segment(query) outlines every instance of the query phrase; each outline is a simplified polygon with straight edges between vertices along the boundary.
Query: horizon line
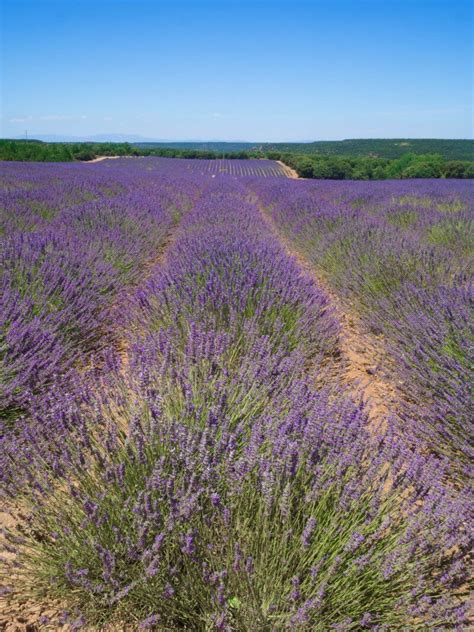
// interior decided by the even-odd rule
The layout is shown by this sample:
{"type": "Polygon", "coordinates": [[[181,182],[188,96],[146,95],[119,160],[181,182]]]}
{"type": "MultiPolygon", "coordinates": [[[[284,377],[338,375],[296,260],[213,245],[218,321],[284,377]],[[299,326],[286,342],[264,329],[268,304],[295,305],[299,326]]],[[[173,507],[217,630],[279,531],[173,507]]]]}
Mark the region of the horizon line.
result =
{"type": "Polygon", "coordinates": [[[394,136],[351,137],[339,139],[287,140],[250,140],[234,139],[230,140],[216,139],[156,139],[144,137],[132,133],[128,134],[112,133],[110,135],[99,133],[88,135],[82,135],[78,137],[52,133],[48,134],[43,133],[37,134],[32,133],[25,137],[20,135],[10,136],[0,136],[0,140],[20,140],[27,141],[42,140],[41,137],[62,137],[68,140],[46,141],[42,142],[103,142],[122,143],[126,142],[131,143],[193,143],[250,144],[309,144],[325,142],[338,142],[372,140],[382,140],[391,141],[404,140],[408,141],[415,140],[474,141],[474,137],[454,137],[422,136],[418,137],[410,136],[394,136]],[[109,137],[128,136],[135,136],[137,140],[117,140],[116,138],[112,140],[96,140],[93,138],[99,136],[109,137]]]}

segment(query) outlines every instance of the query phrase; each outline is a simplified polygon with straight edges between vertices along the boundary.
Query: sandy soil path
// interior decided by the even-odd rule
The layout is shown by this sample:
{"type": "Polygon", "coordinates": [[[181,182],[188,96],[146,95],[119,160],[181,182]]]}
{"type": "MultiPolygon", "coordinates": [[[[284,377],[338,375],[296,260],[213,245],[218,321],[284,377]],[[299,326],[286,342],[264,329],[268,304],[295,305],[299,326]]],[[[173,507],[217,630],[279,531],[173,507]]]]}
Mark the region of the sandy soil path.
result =
{"type": "MultiPolygon", "coordinates": [[[[139,287],[144,286],[150,278],[157,267],[161,267],[165,262],[171,249],[177,240],[180,232],[178,224],[169,233],[156,255],[146,263],[143,269],[142,276],[139,287]]],[[[130,327],[128,331],[121,331],[116,343],[116,349],[120,356],[122,364],[122,370],[125,374],[130,364],[130,359],[129,354],[131,345],[141,334],[145,334],[142,323],[136,323],[130,327]]],[[[118,312],[124,307],[119,303],[116,307],[118,312]]]]}
{"type": "Polygon", "coordinates": [[[127,157],[129,156],[99,156],[91,160],[85,161],[84,160],[85,164],[89,164],[99,162],[105,160],[109,160],[127,157]]]}
{"type": "Polygon", "coordinates": [[[285,173],[286,176],[292,179],[299,179],[299,176],[297,172],[293,169],[281,161],[279,160],[277,161],[276,161],[282,168],[285,173]]]}
{"type": "Polygon", "coordinates": [[[340,344],[340,357],[331,372],[335,381],[348,388],[350,395],[355,401],[364,400],[373,432],[383,431],[389,416],[395,416],[401,405],[397,396],[396,388],[383,374],[382,366],[386,353],[382,339],[365,331],[356,312],[345,305],[330,286],[311,264],[279,230],[268,212],[260,205],[261,212],[270,229],[283,246],[287,254],[296,261],[302,272],[310,277],[318,287],[322,288],[329,299],[333,311],[341,326],[340,344]]]}

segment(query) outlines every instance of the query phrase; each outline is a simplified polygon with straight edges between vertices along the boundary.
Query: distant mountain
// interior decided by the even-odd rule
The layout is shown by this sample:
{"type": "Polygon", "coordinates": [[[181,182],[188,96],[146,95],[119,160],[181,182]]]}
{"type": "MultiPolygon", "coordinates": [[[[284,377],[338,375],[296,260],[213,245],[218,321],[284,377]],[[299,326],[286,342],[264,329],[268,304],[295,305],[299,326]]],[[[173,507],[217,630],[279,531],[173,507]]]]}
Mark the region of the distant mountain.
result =
{"type": "MultiPolygon", "coordinates": [[[[100,134],[85,136],[75,136],[55,134],[37,134],[31,133],[29,135],[31,139],[41,140],[47,142],[114,142],[121,143],[126,142],[130,143],[147,142],[168,142],[170,141],[162,140],[150,139],[146,137],[138,135],[124,134],[117,133],[111,134],[100,134]]],[[[24,137],[17,137],[18,140],[24,140],[24,137]]]]}
{"type": "MultiPolygon", "coordinates": [[[[113,142],[122,143],[126,142],[135,144],[140,143],[147,143],[172,144],[196,144],[205,145],[209,143],[216,144],[225,144],[253,145],[257,144],[246,141],[229,141],[190,139],[182,141],[178,141],[171,139],[150,138],[140,135],[134,134],[112,133],[108,133],[80,136],[53,134],[29,133],[29,138],[33,140],[40,140],[46,142],[113,142]]],[[[26,140],[23,136],[12,137],[12,140],[26,140]]]]}

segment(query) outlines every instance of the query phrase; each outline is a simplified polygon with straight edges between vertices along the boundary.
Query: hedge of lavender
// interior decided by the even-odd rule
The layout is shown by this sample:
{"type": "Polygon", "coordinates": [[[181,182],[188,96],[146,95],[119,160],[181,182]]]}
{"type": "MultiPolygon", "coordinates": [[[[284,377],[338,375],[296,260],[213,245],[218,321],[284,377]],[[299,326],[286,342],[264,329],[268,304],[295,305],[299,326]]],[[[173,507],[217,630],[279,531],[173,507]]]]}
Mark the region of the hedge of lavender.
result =
{"type": "Polygon", "coordinates": [[[449,455],[455,467],[468,463],[472,457],[472,421],[474,414],[470,389],[474,376],[473,284],[474,224],[473,219],[474,197],[472,187],[461,181],[438,181],[363,183],[292,182],[283,181],[274,186],[255,180],[255,189],[281,229],[302,251],[344,299],[359,312],[368,328],[386,341],[392,379],[399,384],[404,398],[412,404],[404,420],[408,425],[415,418],[416,431],[436,452],[449,455]]]}
{"type": "Polygon", "coordinates": [[[195,179],[203,194],[183,218],[176,243],[170,249],[165,264],[157,265],[122,309],[116,326],[130,337],[131,349],[126,362],[110,350],[104,365],[78,375],[31,415],[19,441],[9,444],[3,486],[5,498],[20,500],[29,528],[8,535],[7,551],[16,558],[5,574],[20,583],[22,594],[60,599],[70,605],[63,616],[76,628],[116,621],[156,630],[322,630],[463,629],[467,622],[465,556],[469,546],[467,493],[444,484],[443,460],[415,450],[389,428],[385,437],[374,438],[368,431],[365,409],[316,377],[330,356],[338,354],[338,327],[325,296],[285,253],[240,182],[223,176],[211,184],[195,179]]]}
{"type": "Polygon", "coordinates": [[[110,344],[113,333],[112,307],[125,287],[136,282],[145,263],[156,255],[186,202],[197,190],[189,181],[183,180],[178,190],[165,179],[161,185],[144,168],[127,169],[125,164],[99,169],[75,165],[22,165],[5,163],[2,167],[3,192],[0,209],[0,398],[0,418],[10,422],[31,408],[32,400],[38,405],[37,395],[46,390],[56,375],[65,373],[71,366],[85,363],[90,352],[110,344]]]}

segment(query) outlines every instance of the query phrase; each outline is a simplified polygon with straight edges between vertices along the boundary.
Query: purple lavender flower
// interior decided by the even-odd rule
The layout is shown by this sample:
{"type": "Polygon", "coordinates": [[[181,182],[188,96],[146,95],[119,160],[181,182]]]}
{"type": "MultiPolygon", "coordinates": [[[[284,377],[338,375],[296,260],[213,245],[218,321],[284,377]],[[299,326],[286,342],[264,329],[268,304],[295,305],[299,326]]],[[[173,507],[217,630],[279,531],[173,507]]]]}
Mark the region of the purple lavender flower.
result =
{"type": "Polygon", "coordinates": [[[140,622],[139,627],[139,628],[144,630],[152,628],[152,627],[160,622],[160,618],[159,615],[155,614],[151,614],[140,622]]]}
{"type": "Polygon", "coordinates": [[[303,548],[309,548],[311,538],[316,526],[316,520],[314,517],[310,517],[307,522],[303,531],[301,538],[303,548]]]}

